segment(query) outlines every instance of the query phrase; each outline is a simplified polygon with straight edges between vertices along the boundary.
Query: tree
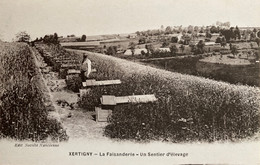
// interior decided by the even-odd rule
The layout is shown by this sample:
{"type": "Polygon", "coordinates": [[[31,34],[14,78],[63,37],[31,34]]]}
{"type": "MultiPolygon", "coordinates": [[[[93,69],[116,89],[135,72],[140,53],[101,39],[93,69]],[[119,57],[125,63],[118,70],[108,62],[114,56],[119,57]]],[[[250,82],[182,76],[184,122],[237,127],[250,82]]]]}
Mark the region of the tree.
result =
{"type": "Polygon", "coordinates": [[[213,26],[210,28],[210,33],[219,33],[219,31],[217,27],[213,26]]]}
{"type": "Polygon", "coordinates": [[[144,50],[142,50],[141,53],[141,55],[145,56],[146,54],[144,50]]]}
{"type": "Polygon", "coordinates": [[[231,47],[231,53],[235,56],[238,52],[237,47],[235,45],[231,47]]]}
{"type": "Polygon", "coordinates": [[[182,45],[178,48],[180,48],[182,52],[183,53],[185,49],[184,45],[182,45]]]}
{"type": "Polygon", "coordinates": [[[178,50],[177,46],[175,44],[170,46],[170,51],[172,55],[176,55],[176,53],[178,50]]]}
{"type": "Polygon", "coordinates": [[[55,33],[54,32],[53,39],[52,43],[57,44],[59,43],[58,39],[58,35],[59,34],[55,33]]]}
{"type": "Polygon", "coordinates": [[[191,41],[191,37],[188,35],[184,35],[183,38],[184,42],[184,45],[189,45],[190,41],[191,41]]]}
{"type": "Polygon", "coordinates": [[[199,32],[199,27],[197,26],[195,26],[194,29],[195,32],[199,32]]]}
{"type": "Polygon", "coordinates": [[[165,40],[162,44],[163,49],[164,48],[168,46],[169,46],[170,42],[167,40],[165,40]]]}
{"type": "Polygon", "coordinates": [[[146,43],[146,39],[147,38],[143,37],[139,39],[139,44],[145,44],[146,43]]]}
{"type": "Polygon", "coordinates": [[[212,36],[209,32],[206,32],[206,38],[210,39],[212,36]]]}
{"type": "Polygon", "coordinates": [[[251,41],[250,44],[251,49],[253,49],[253,43],[251,41]]]}
{"type": "Polygon", "coordinates": [[[221,44],[221,47],[224,47],[224,49],[227,43],[225,37],[223,37],[220,44],[221,44]]]}
{"type": "Polygon", "coordinates": [[[221,37],[217,37],[216,41],[214,42],[217,43],[221,43],[222,41],[221,37]]]}
{"type": "Polygon", "coordinates": [[[226,22],[222,24],[225,25],[223,26],[230,27],[230,22],[226,22]]]}
{"type": "Polygon", "coordinates": [[[232,28],[228,30],[226,29],[221,30],[221,34],[224,36],[225,36],[226,41],[228,42],[231,40],[229,39],[235,38],[235,34],[233,30],[232,32],[232,28]]]}
{"type": "Polygon", "coordinates": [[[240,31],[237,25],[234,32],[235,36],[235,40],[237,37],[240,41],[241,38],[240,31]]]}
{"type": "Polygon", "coordinates": [[[194,29],[192,25],[189,25],[187,29],[187,31],[189,34],[193,33],[194,29]]]}
{"type": "Polygon", "coordinates": [[[147,49],[147,53],[149,56],[150,52],[152,55],[154,52],[154,48],[152,44],[146,44],[145,47],[147,49]]]}
{"type": "Polygon", "coordinates": [[[256,38],[256,42],[259,48],[260,42],[260,38],[256,38]]]}
{"type": "Polygon", "coordinates": [[[86,35],[82,35],[81,40],[81,42],[85,42],[86,40],[86,35]]]}
{"type": "Polygon", "coordinates": [[[197,45],[197,54],[203,54],[204,52],[205,42],[204,44],[203,40],[200,40],[197,45]]]}
{"type": "Polygon", "coordinates": [[[164,30],[164,26],[162,24],[161,26],[161,30],[163,31],[164,30]]]}
{"type": "Polygon", "coordinates": [[[201,27],[199,33],[204,33],[205,32],[204,27],[201,27]]]}
{"type": "Polygon", "coordinates": [[[130,42],[129,45],[129,47],[132,53],[132,55],[133,57],[135,52],[135,48],[136,44],[134,42],[130,42]]]}
{"type": "Polygon", "coordinates": [[[18,42],[29,42],[30,38],[30,35],[25,31],[21,31],[23,32],[18,32],[20,33],[16,34],[16,38],[18,42]]]}
{"type": "Polygon", "coordinates": [[[48,44],[52,44],[50,43],[55,44],[59,44],[58,38],[58,34],[56,33],[53,34],[55,35],[45,35],[43,39],[43,42],[48,44]]]}
{"type": "Polygon", "coordinates": [[[178,41],[178,37],[172,37],[171,40],[172,43],[177,43],[178,41]]]}
{"type": "Polygon", "coordinates": [[[260,38],[260,32],[259,30],[256,34],[256,37],[260,38]]]}
{"type": "Polygon", "coordinates": [[[109,46],[107,50],[107,54],[110,55],[116,55],[117,51],[117,46],[109,46]]]}
{"type": "Polygon", "coordinates": [[[250,36],[250,40],[252,41],[256,39],[256,34],[255,33],[251,33],[250,36]]]}
{"type": "Polygon", "coordinates": [[[165,34],[171,34],[172,32],[172,28],[169,26],[167,26],[165,30],[165,34]]]}

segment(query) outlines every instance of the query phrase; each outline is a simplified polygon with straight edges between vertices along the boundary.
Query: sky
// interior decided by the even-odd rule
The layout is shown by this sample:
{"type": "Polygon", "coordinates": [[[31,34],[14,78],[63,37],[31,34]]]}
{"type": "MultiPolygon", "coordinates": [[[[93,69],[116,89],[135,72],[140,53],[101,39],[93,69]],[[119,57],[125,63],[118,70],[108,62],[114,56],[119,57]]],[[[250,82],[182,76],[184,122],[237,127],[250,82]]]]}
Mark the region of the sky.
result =
{"type": "Polygon", "coordinates": [[[6,41],[11,41],[19,31],[25,31],[29,33],[32,39],[43,36],[46,34],[52,34],[56,32],[60,36],[65,36],[71,34],[75,34],[76,36],[87,35],[113,34],[128,33],[144,30],[160,28],[161,25],[168,26],[174,26],[181,25],[185,26],[192,25],[204,26],[211,25],[217,21],[225,22],[230,21],[231,26],[260,26],[260,0],[0,0],[0,39],[6,41]]]}

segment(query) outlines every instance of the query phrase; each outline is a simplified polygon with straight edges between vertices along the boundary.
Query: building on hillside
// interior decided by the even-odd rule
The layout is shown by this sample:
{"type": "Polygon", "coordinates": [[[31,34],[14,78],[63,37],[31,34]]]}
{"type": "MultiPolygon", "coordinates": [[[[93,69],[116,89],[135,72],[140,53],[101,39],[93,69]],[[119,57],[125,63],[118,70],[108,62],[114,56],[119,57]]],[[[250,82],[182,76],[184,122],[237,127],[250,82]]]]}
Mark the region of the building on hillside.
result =
{"type": "Polygon", "coordinates": [[[210,42],[205,42],[205,46],[209,46],[220,45],[220,43],[210,42]]]}
{"type": "Polygon", "coordinates": [[[129,34],[127,38],[133,39],[137,37],[137,34],[133,33],[131,34],[129,34]]]}
{"type": "Polygon", "coordinates": [[[158,48],[159,51],[164,52],[170,52],[170,48],[158,48]]]}
{"type": "Polygon", "coordinates": [[[216,41],[216,39],[221,35],[218,33],[212,33],[211,36],[210,40],[212,41],[216,41]]]}
{"type": "MultiPolygon", "coordinates": [[[[139,49],[135,49],[134,54],[135,55],[141,55],[141,53],[143,50],[146,54],[147,53],[147,49],[143,48],[139,49]]],[[[132,53],[131,49],[127,49],[124,54],[125,55],[132,55],[132,53]]]]}
{"type": "Polygon", "coordinates": [[[198,37],[206,37],[206,33],[198,33],[198,37]]]}
{"type": "Polygon", "coordinates": [[[167,36],[174,37],[178,38],[178,41],[180,41],[183,35],[180,33],[173,33],[175,34],[170,34],[167,36]]]}

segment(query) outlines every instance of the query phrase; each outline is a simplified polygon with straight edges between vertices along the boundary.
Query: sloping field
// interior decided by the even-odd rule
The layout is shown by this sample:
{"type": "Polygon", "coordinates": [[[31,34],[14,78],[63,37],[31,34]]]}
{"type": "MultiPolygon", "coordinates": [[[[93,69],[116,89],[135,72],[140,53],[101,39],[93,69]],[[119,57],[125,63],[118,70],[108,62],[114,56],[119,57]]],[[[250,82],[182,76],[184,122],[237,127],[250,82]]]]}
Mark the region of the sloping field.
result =
{"type": "Polygon", "coordinates": [[[106,128],[105,134],[111,138],[145,140],[158,139],[177,142],[182,141],[199,141],[204,140],[208,141],[225,140],[235,140],[254,136],[259,130],[259,126],[260,92],[259,88],[244,86],[233,85],[203,78],[175,73],[142,65],[113,57],[100,54],[83,51],[72,51],[82,53],[87,53],[98,69],[99,79],[111,79],[120,78],[126,85],[118,86],[106,91],[106,94],[120,94],[124,93],[145,94],[154,93],[158,99],[157,103],[137,104],[127,104],[116,106],[111,117],[109,125],[106,128]],[[120,91],[119,93],[112,91],[120,91]]]}
{"type": "Polygon", "coordinates": [[[99,46],[100,44],[101,43],[97,41],[94,41],[90,42],[68,42],[60,43],[61,45],[65,47],[76,46],[99,46]]]}
{"type": "Polygon", "coordinates": [[[48,118],[47,105],[45,104],[47,100],[45,94],[44,85],[40,75],[39,69],[36,65],[34,56],[28,45],[20,43],[1,43],[0,46],[0,138],[12,138],[22,140],[29,140],[38,141],[50,138],[54,140],[67,140],[66,132],[62,130],[61,124],[54,119],[48,118]]]}

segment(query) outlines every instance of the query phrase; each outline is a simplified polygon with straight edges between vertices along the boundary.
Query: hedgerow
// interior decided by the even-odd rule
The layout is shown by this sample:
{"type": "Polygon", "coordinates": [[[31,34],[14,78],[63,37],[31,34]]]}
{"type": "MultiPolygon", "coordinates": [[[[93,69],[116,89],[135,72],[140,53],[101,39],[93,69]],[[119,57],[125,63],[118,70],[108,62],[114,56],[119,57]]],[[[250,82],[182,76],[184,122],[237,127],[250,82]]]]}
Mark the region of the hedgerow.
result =
{"type": "Polygon", "coordinates": [[[67,140],[68,138],[60,123],[53,119],[48,118],[47,110],[44,104],[44,95],[41,87],[42,81],[35,63],[33,55],[29,47],[25,44],[19,43],[13,43],[7,44],[1,43],[0,48],[0,85],[1,89],[0,98],[0,138],[11,138],[19,140],[30,140],[37,141],[44,140],[48,138],[57,141],[67,140]]]}
{"type": "MultiPolygon", "coordinates": [[[[100,54],[88,53],[90,58],[97,65],[105,67],[103,68],[96,67],[101,75],[106,75],[103,79],[110,79],[119,78],[123,81],[122,85],[113,86],[107,93],[101,90],[107,90],[107,87],[102,89],[96,88],[92,88],[91,94],[98,93],[97,95],[88,95],[98,100],[102,94],[108,94],[119,96],[128,94],[131,92],[135,94],[150,94],[154,93],[158,99],[156,103],[138,104],[126,104],[115,106],[108,125],[105,130],[105,134],[112,138],[127,139],[146,140],[161,139],[175,142],[184,141],[197,141],[236,140],[251,137],[259,131],[259,126],[260,90],[256,87],[240,86],[211,80],[203,78],[175,73],[142,65],[124,60],[100,54]],[[138,79],[130,79],[134,76],[138,79]],[[100,65],[105,62],[107,65],[100,65]]],[[[98,106],[99,102],[94,102],[90,100],[89,104],[93,106],[98,106]]]]}

